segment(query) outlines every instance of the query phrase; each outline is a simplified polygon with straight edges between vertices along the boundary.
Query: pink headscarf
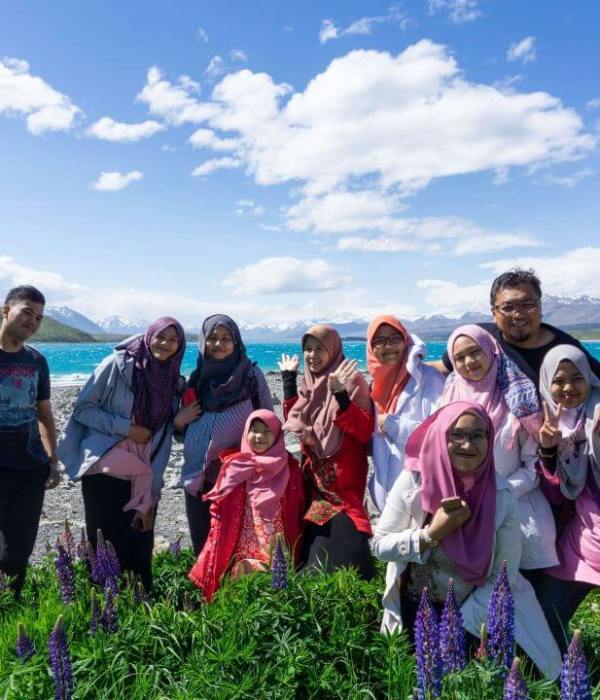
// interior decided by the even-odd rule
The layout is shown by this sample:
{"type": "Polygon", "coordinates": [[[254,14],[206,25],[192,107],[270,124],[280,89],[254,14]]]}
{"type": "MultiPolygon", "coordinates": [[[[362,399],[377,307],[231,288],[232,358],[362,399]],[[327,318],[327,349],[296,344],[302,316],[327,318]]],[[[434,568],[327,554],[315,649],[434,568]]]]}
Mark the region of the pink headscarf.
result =
{"type": "Polygon", "coordinates": [[[472,514],[463,525],[442,540],[441,545],[445,553],[455,564],[463,579],[478,587],[485,583],[493,555],[493,542],[495,527],[496,497],[496,480],[493,456],[494,427],[485,410],[477,403],[458,400],[439,409],[425,420],[410,436],[406,446],[405,468],[421,474],[421,503],[424,511],[433,515],[441,505],[442,499],[457,496],[466,501],[472,514]],[[466,413],[474,414],[482,420],[488,433],[488,449],[482,464],[470,473],[460,472],[452,467],[448,450],[448,434],[459,418],[466,413]]]}
{"type": "Polygon", "coordinates": [[[447,342],[447,352],[454,369],[454,376],[447,381],[439,405],[443,405],[456,401],[472,401],[482,406],[490,417],[494,426],[497,438],[508,414],[515,415],[513,439],[521,425],[538,442],[541,423],[541,414],[535,386],[503,352],[496,340],[485,330],[474,324],[467,324],[456,329],[450,336],[447,342]],[[469,337],[480,346],[490,364],[488,371],[480,381],[475,381],[464,378],[456,370],[453,350],[455,341],[462,336],[469,337]]]}
{"type": "MultiPolygon", "coordinates": [[[[338,403],[327,385],[328,375],[336,370],[344,359],[341,338],[335,329],[326,325],[315,325],[308,329],[302,339],[302,348],[310,335],[320,341],[329,352],[330,360],[326,368],[318,374],[313,374],[306,366],[304,372],[304,381],[298,392],[298,397],[289,414],[283,429],[296,435],[300,441],[309,436],[315,438],[317,442],[313,449],[319,458],[327,458],[335,454],[341,446],[344,434],[335,424],[338,412],[338,403]]],[[[368,410],[372,407],[367,383],[360,372],[355,371],[346,388],[349,396],[359,407],[368,410]]]]}
{"type": "Polygon", "coordinates": [[[271,410],[259,409],[250,414],[245,424],[240,451],[227,456],[223,462],[220,476],[214,488],[203,496],[203,500],[218,501],[223,499],[240,484],[246,482],[246,488],[254,513],[266,520],[274,520],[281,498],[287,486],[289,478],[288,455],[285,448],[284,437],[281,421],[271,410]],[[268,426],[275,437],[275,442],[267,451],[259,454],[253,451],[247,437],[252,423],[255,419],[259,419],[268,426]]]}

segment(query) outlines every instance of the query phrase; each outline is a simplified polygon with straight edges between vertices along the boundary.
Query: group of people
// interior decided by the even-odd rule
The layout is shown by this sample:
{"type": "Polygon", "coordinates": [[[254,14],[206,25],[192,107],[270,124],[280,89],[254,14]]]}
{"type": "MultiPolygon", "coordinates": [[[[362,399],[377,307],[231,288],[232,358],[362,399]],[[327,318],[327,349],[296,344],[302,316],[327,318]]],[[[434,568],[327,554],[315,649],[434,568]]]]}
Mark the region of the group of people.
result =
{"type": "Polygon", "coordinates": [[[426,345],[393,316],[378,316],[368,326],[366,347],[369,382],[345,354],[339,333],[327,324],[310,327],[302,337],[303,379],[298,384],[299,356],[282,355],[283,421],[273,412],[273,399],[262,371],[248,356],[237,324],[226,315],[214,315],[203,321],[196,368],[186,382],[179,373],[186,343],[183,327],[172,317],[159,318],[141,335],[122,342],[96,369],[80,393],[63,434],[58,442],[49,402],[49,371],[43,355],[23,343],[40,327],[45,298],[32,287],[14,288],[5,299],[0,339],[0,570],[13,577],[14,594],[19,595],[36,535],[45,489],[57,484],[60,462],[71,479],[81,481],[87,534],[94,547],[98,529],[113,544],[124,569],[133,572],[150,591],[154,523],[172,440],[184,442],[181,481],[196,562],[188,575],[209,602],[225,576],[237,577],[269,568],[276,540],[285,541],[298,569],[353,567],[367,580],[375,575],[373,555],[387,563],[382,630],[413,629],[419,599],[426,586],[435,605],[442,607],[451,578],[468,633],[479,636],[489,597],[503,561],[514,593],[517,642],[548,678],[559,675],[569,619],[590,589],[600,585],[600,364],[569,334],[541,322],[541,286],[533,271],[512,270],[495,278],[490,295],[494,323],[462,326],[450,335],[442,362],[426,362],[426,345]],[[299,444],[299,452],[286,448],[285,436],[299,444]]]}

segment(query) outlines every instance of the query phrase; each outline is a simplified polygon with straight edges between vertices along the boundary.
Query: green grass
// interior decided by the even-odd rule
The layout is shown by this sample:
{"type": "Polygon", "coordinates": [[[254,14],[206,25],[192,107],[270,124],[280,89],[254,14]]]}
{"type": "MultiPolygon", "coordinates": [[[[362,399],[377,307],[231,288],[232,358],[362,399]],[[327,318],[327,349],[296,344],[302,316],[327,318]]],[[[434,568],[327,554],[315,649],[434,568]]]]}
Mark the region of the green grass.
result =
{"type": "MultiPolygon", "coordinates": [[[[0,597],[0,697],[9,700],[44,699],[54,697],[47,655],[47,637],[59,613],[63,613],[71,650],[77,699],[112,700],[256,699],[409,698],[415,685],[414,661],[404,635],[382,636],[379,632],[382,577],[368,584],[348,570],[332,575],[291,575],[287,590],[273,591],[268,574],[256,574],[224,586],[209,606],[201,602],[198,590],[185,579],[192,562],[191,552],[185,551],[178,557],[168,553],[155,557],[155,590],[152,604],[135,606],[129,588],[119,595],[119,630],[115,635],[89,634],[89,585],[83,564],[77,564],[77,601],[65,607],[61,604],[52,560],[32,569],[20,604],[15,604],[9,596],[0,597]],[[17,659],[14,650],[17,623],[22,622],[39,652],[26,664],[17,659]]],[[[502,697],[502,683],[496,667],[473,661],[463,673],[445,678],[442,697],[457,700],[490,700],[502,697]]],[[[600,597],[593,595],[577,614],[591,656],[599,654],[600,624],[594,606],[600,605],[600,597]]],[[[533,681],[531,668],[526,666],[531,700],[559,698],[556,685],[543,681],[533,681]]],[[[594,698],[600,700],[600,686],[596,688],[594,698]]]]}
{"type": "Polygon", "coordinates": [[[66,325],[46,316],[43,320],[40,328],[32,339],[32,342],[67,342],[71,343],[84,342],[94,342],[93,337],[85,332],[75,328],[66,325]]]}

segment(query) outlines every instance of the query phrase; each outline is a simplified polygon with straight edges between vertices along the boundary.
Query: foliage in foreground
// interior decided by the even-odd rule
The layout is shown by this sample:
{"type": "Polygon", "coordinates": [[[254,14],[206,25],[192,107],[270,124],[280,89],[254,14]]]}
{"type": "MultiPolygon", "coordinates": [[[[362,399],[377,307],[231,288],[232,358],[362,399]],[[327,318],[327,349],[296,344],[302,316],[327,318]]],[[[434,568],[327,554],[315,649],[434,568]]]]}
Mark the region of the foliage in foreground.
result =
{"type": "MultiPolygon", "coordinates": [[[[332,576],[290,574],[287,589],[273,590],[270,574],[254,575],[223,587],[210,606],[201,603],[198,591],[185,579],[193,558],[186,549],[181,554],[167,553],[155,557],[155,595],[148,603],[140,602],[133,589],[126,588],[118,595],[118,628],[112,635],[99,628],[94,636],[90,631],[90,587],[84,562],[77,563],[74,601],[63,605],[52,558],[31,571],[21,604],[14,604],[5,595],[0,602],[0,697],[7,700],[44,699],[53,697],[54,689],[47,651],[47,641],[59,615],[63,615],[65,632],[69,642],[76,699],[181,700],[186,699],[291,698],[410,698],[416,684],[414,659],[404,635],[385,637],[379,634],[382,578],[372,583],[361,582],[352,572],[342,571],[332,576]],[[21,623],[36,652],[27,662],[16,656],[17,624],[21,623]]],[[[502,698],[503,673],[489,662],[473,661],[461,673],[444,676],[441,697],[456,700],[489,700],[502,698]]],[[[600,647],[600,619],[592,607],[600,602],[597,594],[579,610],[577,626],[581,627],[592,666],[597,663],[600,647]]],[[[558,685],[534,679],[530,665],[522,664],[531,700],[547,700],[560,697],[558,685]]],[[[600,684],[594,691],[594,700],[600,700],[600,684]]]]}

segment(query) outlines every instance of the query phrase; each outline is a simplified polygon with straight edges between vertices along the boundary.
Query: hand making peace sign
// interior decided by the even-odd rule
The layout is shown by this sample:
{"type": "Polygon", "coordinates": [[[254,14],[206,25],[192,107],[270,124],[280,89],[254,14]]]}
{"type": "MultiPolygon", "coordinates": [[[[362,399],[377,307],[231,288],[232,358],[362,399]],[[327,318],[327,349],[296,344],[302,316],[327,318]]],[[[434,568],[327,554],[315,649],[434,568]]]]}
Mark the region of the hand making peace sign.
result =
{"type": "Polygon", "coordinates": [[[333,393],[342,391],[346,389],[348,382],[358,367],[358,363],[356,360],[344,359],[335,372],[330,373],[328,376],[328,388],[333,393]]]}
{"type": "Polygon", "coordinates": [[[559,421],[563,408],[562,404],[558,403],[558,409],[555,416],[546,402],[543,402],[544,416],[544,422],[539,433],[541,447],[547,449],[553,448],[558,446],[562,438],[562,433],[559,427],[559,421]]]}

